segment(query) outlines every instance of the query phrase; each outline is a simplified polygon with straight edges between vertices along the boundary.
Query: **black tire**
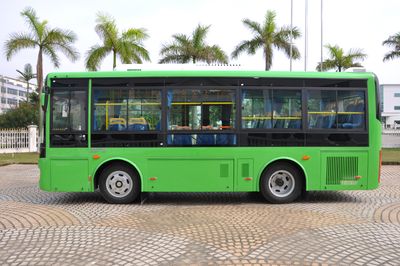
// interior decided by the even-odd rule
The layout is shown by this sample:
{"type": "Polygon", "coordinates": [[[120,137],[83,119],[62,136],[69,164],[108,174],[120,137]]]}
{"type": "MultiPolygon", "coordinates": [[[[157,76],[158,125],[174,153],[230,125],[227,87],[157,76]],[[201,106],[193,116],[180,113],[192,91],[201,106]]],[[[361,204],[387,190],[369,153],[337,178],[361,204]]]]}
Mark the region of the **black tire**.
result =
{"type": "Polygon", "coordinates": [[[298,198],[301,194],[303,186],[303,176],[299,169],[293,165],[289,163],[284,162],[280,162],[272,165],[265,170],[261,178],[260,183],[260,191],[262,195],[265,199],[271,203],[277,204],[288,203],[292,202],[298,198]]]}
{"type": "Polygon", "coordinates": [[[119,163],[114,163],[104,169],[101,173],[99,177],[99,188],[102,196],[107,202],[115,204],[124,204],[131,203],[137,199],[139,195],[141,190],[140,185],[140,180],[138,176],[134,170],[130,167],[126,165],[119,163]]]}

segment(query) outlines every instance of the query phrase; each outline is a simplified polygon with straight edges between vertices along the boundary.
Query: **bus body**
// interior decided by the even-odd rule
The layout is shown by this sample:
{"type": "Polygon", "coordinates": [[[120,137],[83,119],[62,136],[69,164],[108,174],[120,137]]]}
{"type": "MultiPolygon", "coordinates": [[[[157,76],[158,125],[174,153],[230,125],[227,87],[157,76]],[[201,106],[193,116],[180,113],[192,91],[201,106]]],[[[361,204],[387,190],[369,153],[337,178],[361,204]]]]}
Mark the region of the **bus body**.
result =
{"type": "Polygon", "coordinates": [[[40,188],[46,191],[81,192],[92,192],[99,188],[105,199],[113,203],[131,203],[142,192],[261,192],[268,201],[275,203],[291,202],[297,198],[302,191],[333,190],[364,190],[378,188],[380,169],[381,129],[377,79],[372,73],[324,73],[245,71],[137,71],[62,73],[52,73],[47,76],[42,103],[44,112],[42,141],[39,164],[40,170],[40,188]]]}

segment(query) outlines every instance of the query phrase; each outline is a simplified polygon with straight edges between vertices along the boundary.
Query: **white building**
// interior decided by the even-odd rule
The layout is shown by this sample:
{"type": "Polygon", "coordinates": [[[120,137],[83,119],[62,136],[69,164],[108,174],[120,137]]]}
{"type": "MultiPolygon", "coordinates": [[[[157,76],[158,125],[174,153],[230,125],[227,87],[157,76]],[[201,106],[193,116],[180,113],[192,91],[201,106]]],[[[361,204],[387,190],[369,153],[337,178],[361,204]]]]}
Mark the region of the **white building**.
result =
{"type": "Polygon", "coordinates": [[[385,128],[400,128],[400,84],[382,84],[380,90],[381,88],[382,108],[382,118],[385,128]]]}
{"type": "MultiPolygon", "coordinates": [[[[27,93],[26,82],[0,75],[0,113],[4,113],[7,110],[17,107],[20,102],[26,101],[27,93]]],[[[30,83],[30,87],[29,92],[36,91],[37,86],[30,83]]]]}

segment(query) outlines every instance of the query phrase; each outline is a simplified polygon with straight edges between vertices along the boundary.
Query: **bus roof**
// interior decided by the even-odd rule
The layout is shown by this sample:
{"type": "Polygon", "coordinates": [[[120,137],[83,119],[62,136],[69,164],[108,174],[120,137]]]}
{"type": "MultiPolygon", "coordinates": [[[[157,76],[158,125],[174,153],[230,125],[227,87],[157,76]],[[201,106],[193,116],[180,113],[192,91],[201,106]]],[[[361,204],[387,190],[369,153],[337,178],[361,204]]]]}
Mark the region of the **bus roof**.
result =
{"type": "Polygon", "coordinates": [[[129,71],[114,71],[82,72],[53,72],[48,74],[47,77],[52,79],[57,78],[114,78],[155,77],[222,77],[265,78],[305,78],[350,79],[364,79],[375,78],[374,74],[370,72],[300,72],[278,71],[261,71],[239,70],[133,70],[129,71]]]}

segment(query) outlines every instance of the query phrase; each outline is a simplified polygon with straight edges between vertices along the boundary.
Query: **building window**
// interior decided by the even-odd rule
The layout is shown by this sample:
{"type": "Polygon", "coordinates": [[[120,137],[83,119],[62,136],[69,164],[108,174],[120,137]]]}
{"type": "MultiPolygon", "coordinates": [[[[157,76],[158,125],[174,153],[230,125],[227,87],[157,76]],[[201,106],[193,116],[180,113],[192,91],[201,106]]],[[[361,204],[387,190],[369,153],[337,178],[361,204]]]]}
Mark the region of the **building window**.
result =
{"type": "Polygon", "coordinates": [[[18,90],[10,88],[7,88],[7,92],[10,94],[14,95],[18,95],[18,90]]]}
{"type": "Polygon", "coordinates": [[[22,91],[19,91],[19,96],[26,97],[26,92],[22,91]]]}
{"type": "Polygon", "coordinates": [[[394,93],[394,97],[400,97],[400,93],[394,93]]]}
{"type": "Polygon", "coordinates": [[[2,97],[1,98],[1,102],[2,104],[6,104],[6,98],[2,97]]]}
{"type": "Polygon", "coordinates": [[[394,106],[394,110],[400,110],[400,106],[394,106]]]}
{"type": "Polygon", "coordinates": [[[16,99],[14,99],[8,98],[7,101],[8,104],[13,105],[17,105],[18,104],[18,100],[16,99]]]}
{"type": "Polygon", "coordinates": [[[6,93],[6,87],[2,86],[1,89],[1,93],[6,93]]]}

